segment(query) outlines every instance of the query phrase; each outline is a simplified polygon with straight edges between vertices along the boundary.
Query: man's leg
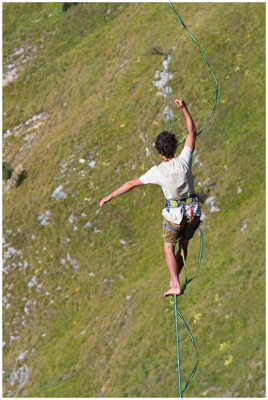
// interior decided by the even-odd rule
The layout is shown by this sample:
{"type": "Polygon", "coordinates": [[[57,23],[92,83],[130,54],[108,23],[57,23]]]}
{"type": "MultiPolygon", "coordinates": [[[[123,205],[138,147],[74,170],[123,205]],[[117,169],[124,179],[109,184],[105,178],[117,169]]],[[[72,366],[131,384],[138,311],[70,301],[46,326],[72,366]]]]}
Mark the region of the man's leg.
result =
{"type": "Polygon", "coordinates": [[[187,256],[188,252],[188,246],[189,240],[185,239],[184,239],[179,242],[179,247],[176,255],[176,259],[178,267],[178,275],[179,275],[186,261],[187,256]]]}
{"type": "Polygon", "coordinates": [[[165,258],[169,272],[170,276],[170,289],[164,293],[164,296],[166,296],[174,294],[178,295],[181,294],[180,284],[179,277],[179,267],[175,254],[175,244],[166,242],[164,244],[164,248],[165,258]]]}
{"type": "Polygon", "coordinates": [[[179,247],[176,256],[178,267],[178,273],[179,275],[186,261],[188,253],[188,247],[189,241],[193,236],[200,224],[200,217],[196,216],[195,217],[189,220],[187,220],[187,222],[180,233],[179,242],[179,247]]]}

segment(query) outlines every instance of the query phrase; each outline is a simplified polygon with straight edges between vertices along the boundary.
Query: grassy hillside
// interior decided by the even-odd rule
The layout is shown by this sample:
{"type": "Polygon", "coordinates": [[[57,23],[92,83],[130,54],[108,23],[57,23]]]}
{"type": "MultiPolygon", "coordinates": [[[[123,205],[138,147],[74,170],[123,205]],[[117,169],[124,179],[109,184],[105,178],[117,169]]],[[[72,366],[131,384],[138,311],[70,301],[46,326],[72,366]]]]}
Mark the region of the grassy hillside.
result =
{"type": "MultiPolygon", "coordinates": [[[[5,3],[3,7],[4,92],[4,143],[3,158],[12,174],[4,186],[3,206],[4,264],[3,274],[4,360],[4,396],[9,397],[176,397],[175,336],[172,307],[161,295],[167,288],[168,276],[162,252],[161,223],[162,194],[160,188],[150,185],[139,188],[99,209],[98,200],[128,179],[138,177],[154,164],[160,161],[152,146],[155,137],[165,126],[163,119],[164,99],[153,84],[156,71],[162,71],[163,56],[154,55],[156,47],[171,56],[170,64],[172,95],[186,100],[199,127],[203,125],[213,97],[213,84],[196,48],[178,24],[167,4],[133,3],[76,4],[64,12],[62,3],[5,3]]],[[[179,3],[176,7],[200,42],[220,76],[222,95],[216,118],[206,133],[198,139],[193,170],[197,192],[202,195],[205,218],[202,225],[206,238],[205,259],[202,272],[179,300],[181,310],[190,323],[200,348],[200,368],[186,394],[190,397],[265,397],[265,302],[264,298],[265,234],[265,154],[264,99],[265,5],[260,3],[179,3]],[[213,212],[211,200],[217,211],[213,212]]],[[[182,349],[183,377],[194,363],[193,351],[184,331],[182,349]]],[[[191,244],[187,269],[194,273],[199,242],[197,234],[191,244]]],[[[181,140],[185,134],[183,119],[173,107],[176,117],[171,126],[181,140]]]]}

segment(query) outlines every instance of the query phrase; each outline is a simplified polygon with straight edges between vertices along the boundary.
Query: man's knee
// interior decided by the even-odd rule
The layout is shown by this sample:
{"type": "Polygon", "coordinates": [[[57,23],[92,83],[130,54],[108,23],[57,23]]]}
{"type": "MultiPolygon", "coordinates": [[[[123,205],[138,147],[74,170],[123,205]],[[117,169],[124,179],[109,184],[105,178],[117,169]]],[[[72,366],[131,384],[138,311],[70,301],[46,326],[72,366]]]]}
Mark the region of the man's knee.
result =
{"type": "Polygon", "coordinates": [[[173,253],[174,255],[175,251],[175,244],[166,242],[164,244],[164,252],[167,254],[173,253]]]}

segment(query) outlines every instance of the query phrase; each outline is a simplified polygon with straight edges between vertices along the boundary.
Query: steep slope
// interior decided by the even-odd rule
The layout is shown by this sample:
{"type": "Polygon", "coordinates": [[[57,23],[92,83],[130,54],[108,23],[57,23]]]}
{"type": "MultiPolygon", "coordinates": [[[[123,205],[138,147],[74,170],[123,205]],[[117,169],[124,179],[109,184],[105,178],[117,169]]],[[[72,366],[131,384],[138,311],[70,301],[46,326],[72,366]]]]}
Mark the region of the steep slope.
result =
{"type": "MultiPolygon", "coordinates": [[[[132,3],[77,4],[64,12],[61,3],[6,3],[3,8],[4,52],[4,148],[3,159],[14,172],[4,185],[4,258],[3,281],[4,353],[4,395],[10,397],[176,397],[175,344],[172,307],[162,296],[168,281],[162,253],[161,222],[161,190],[156,187],[142,187],[99,210],[98,200],[127,179],[137,177],[159,160],[152,146],[155,136],[166,126],[163,120],[164,100],[153,83],[162,67],[163,56],[155,55],[158,49],[171,55],[170,65],[172,96],[185,97],[198,124],[203,125],[212,99],[212,82],[196,48],[178,25],[174,15],[166,4],[132,3]]],[[[202,225],[206,236],[205,260],[201,274],[180,300],[181,309],[191,325],[200,347],[200,369],[187,393],[189,397],[264,397],[264,266],[265,260],[264,209],[265,143],[264,128],[264,33],[265,5],[250,3],[188,3],[176,5],[189,27],[199,39],[220,76],[222,95],[216,119],[208,131],[198,140],[194,166],[196,189],[202,195],[205,218],[202,225]]],[[[194,363],[191,345],[183,332],[183,377],[194,363]]],[[[195,269],[198,244],[198,236],[192,241],[187,268],[190,274],[195,269]]],[[[186,132],[178,111],[172,127],[181,139],[186,132]]]]}

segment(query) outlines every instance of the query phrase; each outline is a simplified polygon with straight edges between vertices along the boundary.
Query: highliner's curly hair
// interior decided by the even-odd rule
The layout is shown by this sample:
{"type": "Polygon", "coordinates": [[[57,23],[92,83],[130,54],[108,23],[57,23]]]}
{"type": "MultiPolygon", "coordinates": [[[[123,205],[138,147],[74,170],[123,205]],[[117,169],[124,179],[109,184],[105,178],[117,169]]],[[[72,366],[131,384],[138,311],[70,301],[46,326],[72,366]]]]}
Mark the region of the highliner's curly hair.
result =
{"type": "Polygon", "coordinates": [[[155,147],[161,155],[170,158],[174,157],[175,154],[177,149],[178,143],[175,134],[172,133],[168,131],[162,131],[156,138],[155,143],[155,147]]]}

